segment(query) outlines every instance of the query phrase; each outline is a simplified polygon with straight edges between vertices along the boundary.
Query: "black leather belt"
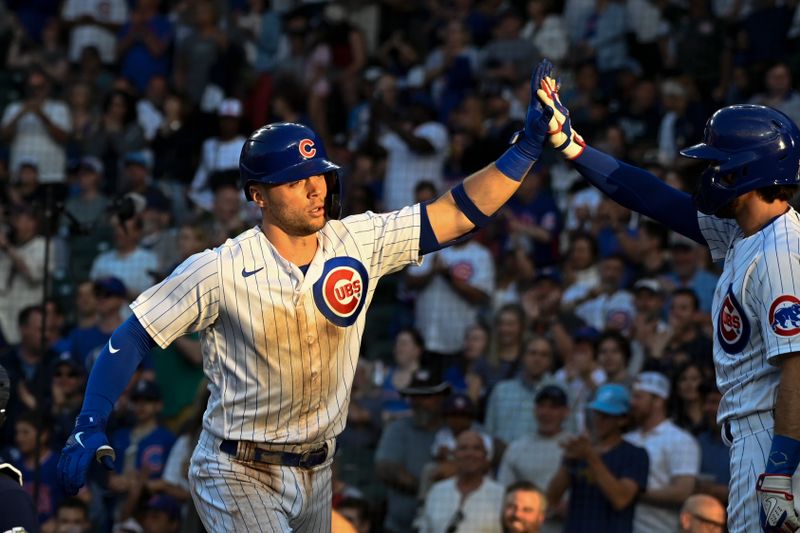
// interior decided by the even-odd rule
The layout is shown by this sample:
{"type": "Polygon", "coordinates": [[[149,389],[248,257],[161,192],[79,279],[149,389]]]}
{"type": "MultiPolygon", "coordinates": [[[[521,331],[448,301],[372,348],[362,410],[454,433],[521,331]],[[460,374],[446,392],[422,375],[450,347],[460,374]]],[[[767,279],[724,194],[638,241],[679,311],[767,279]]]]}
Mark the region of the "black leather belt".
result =
{"type": "MultiPolygon", "coordinates": [[[[276,451],[257,447],[253,447],[251,460],[271,464],[295,467],[310,468],[317,466],[325,462],[328,457],[328,446],[326,442],[319,448],[300,453],[284,452],[276,451]]],[[[236,456],[239,449],[240,441],[228,440],[224,440],[220,445],[220,451],[232,456],[236,456]]]]}

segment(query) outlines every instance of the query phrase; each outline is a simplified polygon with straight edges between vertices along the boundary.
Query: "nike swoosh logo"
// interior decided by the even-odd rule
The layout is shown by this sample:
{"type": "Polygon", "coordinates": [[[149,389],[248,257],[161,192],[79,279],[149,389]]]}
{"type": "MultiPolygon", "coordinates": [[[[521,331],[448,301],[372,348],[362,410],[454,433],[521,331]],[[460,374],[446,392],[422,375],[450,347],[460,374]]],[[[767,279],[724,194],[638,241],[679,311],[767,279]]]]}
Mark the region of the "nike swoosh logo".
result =
{"type": "Polygon", "coordinates": [[[85,432],[78,432],[75,436],[76,441],[77,441],[80,446],[85,448],[85,446],[82,442],[81,439],[81,435],[85,432]]]}
{"type": "Polygon", "coordinates": [[[247,277],[251,276],[262,270],[265,267],[261,267],[257,269],[252,271],[247,271],[244,267],[242,270],[242,276],[246,278],[247,277]]]}
{"type": "Polygon", "coordinates": [[[770,523],[770,518],[778,502],[775,498],[769,498],[764,501],[768,504],[768,508],[765,513],[767,524],[772,525],[778,525],[770,523]]]}
{"type": "Polygon", "coordinates": [[[109,350],[112,354],[116,353],[121,349],[117,348],[115,349],[111,343],[110,339],[109,342],[109,350]]]}

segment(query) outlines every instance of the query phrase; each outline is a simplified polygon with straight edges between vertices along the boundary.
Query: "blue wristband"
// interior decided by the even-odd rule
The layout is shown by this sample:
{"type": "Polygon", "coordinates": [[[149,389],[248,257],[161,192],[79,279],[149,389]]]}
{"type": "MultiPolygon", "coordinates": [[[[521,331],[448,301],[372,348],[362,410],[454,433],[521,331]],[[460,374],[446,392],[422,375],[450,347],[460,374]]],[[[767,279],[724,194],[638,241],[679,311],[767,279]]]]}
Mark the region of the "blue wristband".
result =
{"type": "Polygon", "coordinates": [[[516,133],[512,141],[513,145],[502,155],[496,160],[495,165],[504,175],[516,181],[521,182],[529,172],[532,166],[541,154],[541,145],[531,142],[522,131],[516,133]]]}
{"type": "Polygon", "coordinates": [[[800,463],[800,441],[783,435],[775,435],[773,439],[768,460],[766,466],[766,473],[771,474],[782,474],[792,476],[800,463]]]}

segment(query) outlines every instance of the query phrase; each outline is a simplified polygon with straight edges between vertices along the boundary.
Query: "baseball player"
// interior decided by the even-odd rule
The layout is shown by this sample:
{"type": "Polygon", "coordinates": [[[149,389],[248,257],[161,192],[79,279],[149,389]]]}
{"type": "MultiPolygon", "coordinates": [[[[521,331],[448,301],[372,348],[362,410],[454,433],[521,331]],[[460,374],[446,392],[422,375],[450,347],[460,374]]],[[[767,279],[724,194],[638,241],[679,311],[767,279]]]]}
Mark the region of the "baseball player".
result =
{"type": "MultiPolygon", "coordinates": [[[[7,464],[0,456],[0,531],[29,532],[39,531],[39,522],[33,500],[23,487],[23,473],[8,462],[7,464]]],[[[5,410],[10,396],[11,384],[8,374],[4,367],[0,365],[0,427],[5,422],[6,416],[5,410]]]]}
{"type": "Polygon", "coordinates": [[[204,370],[210,382],[210,396],[199,441],[192,456],[189,474],[191,493],[202,521],[208,531],[331,531],[331,463],[336,437],[344,428],[366,311],[379,278],[408,264],[419,263],[421,255],[440,249],[485,223],[512,196],[540,154],[551,112],[541,108],[534,94],[543,73],[541,64],[531,79],[531,100],[524,129],[512,141],[512,146],[499,159],[433,201],[382,214],[368,212],[338,220],[339,167],[328,160],[322,142],[310,128],[292,123],[270,124],[255,131],[244,144],[239,162],[246,195],[262,210],[262,223],[215,248],[189,257],[161,283],[145,291],[131,305],[133,316],[116,330],[92,369],[81,414],[60,458],[59,475],[65,491],[73,493],[84,483],[88,466],[98,454],[107,467],[113,458],[108,454],[105,424],[114,404],[142,357],[155,344],[164,347],[188,332],[200,332],[204,370]]]}
{"type": "Polygon", "coordinates": [[[800,359],[795,355],[800,349],[800,217],[788,202],[800,185],[800,130],[786,115],[772,108],[752,105],[734,105],[717,110],[706,124],[704,142],[681,151],[682,155],[709,162],[701,176],[698,192],[693,196],[670,187],[651,174],[617,160],[586,145],[582,138],[571,128],[569,114],[558,98],[558,82],[547,72],[536,95],[555,112],[550,124],[549,142],[566,156],[584,177],[619,204],[639,212],[708,247],[715,261],[724,260],[724,268],[713,297],[714,355],[718,387],[723,395],[718,416],[731,451],[731,474],[728,518],[730,533],[797,530],[800,524],[793,502],[792,477],[800,461],[800,359]]]}

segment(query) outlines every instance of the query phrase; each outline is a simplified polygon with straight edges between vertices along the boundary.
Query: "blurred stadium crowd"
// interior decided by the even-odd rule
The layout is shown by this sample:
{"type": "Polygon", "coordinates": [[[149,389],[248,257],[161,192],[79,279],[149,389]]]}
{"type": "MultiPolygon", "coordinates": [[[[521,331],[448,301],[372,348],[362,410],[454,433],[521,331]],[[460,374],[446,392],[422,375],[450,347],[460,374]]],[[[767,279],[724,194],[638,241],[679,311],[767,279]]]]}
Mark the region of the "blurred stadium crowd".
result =
{"type": "MultiPolygon", "coordinates": [[[[706,118],[720,105],[751,102],[774,106],[799,121],[800,101],[791,77],[800,61],[800,9],[779,0],[350,0],[331,2],[274,0],[5,0],[0,9],[0,362],[14,379],[8,421],[0,431],[0,456],[22,470],[45,531],[201,531],[187,489],[187,461],[196,440],[206,398],[199,338],[186,336],[165,350],[155,349],[117,405],[110,433],[118,458],[116,473],[96,472],[77,498],[65,498],[54,482],[55,463],[81,405],[87,373],[112,331],[130,314],[127,304],[186,258],[257,223],[260,215],[245,203],[238,182],[238,155],[247,133],[273,120],[307,123],[324,137],[330,157],[345,168],[345,212],[390,210],[433,197],[501,155],[526,111],[531,66],[548,56],[561,74],[563,100],[588,144],[650,170],[676,188],[692,190],[697,172],[677,151],[700,139],[706,118]]],[[[719,400],[711,357],[711,300],[718,274],[706,251],[604,198],[547,150],[518,193],[488,227],[463,244],[431,254],[424,263],[382,281],[370,310],[346,429],[338,441],[333,505],[361,533],[373,532],[690,531],[698,524],[724,532],[721,503],[727,500],[728,454],[714,419],[719,400]],[[598,458],[619,485],[596,483],[598,458]]]]}

